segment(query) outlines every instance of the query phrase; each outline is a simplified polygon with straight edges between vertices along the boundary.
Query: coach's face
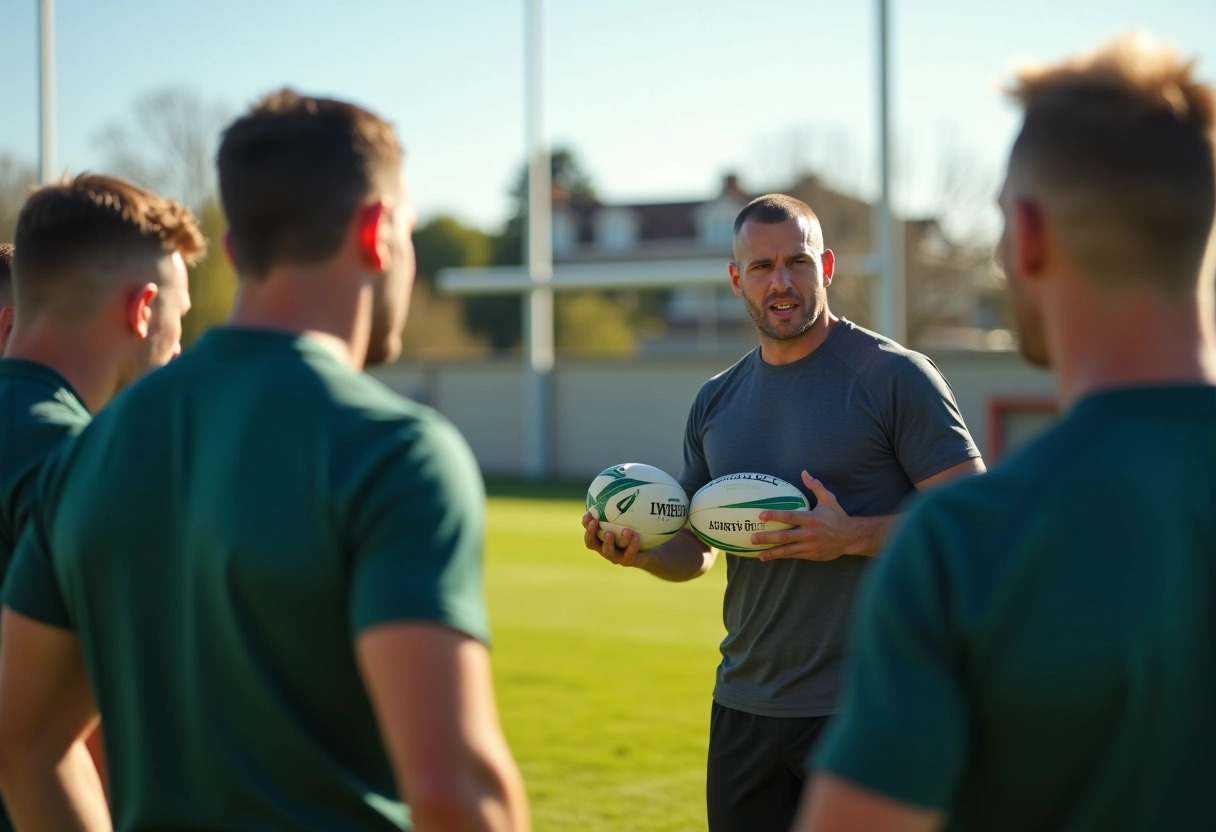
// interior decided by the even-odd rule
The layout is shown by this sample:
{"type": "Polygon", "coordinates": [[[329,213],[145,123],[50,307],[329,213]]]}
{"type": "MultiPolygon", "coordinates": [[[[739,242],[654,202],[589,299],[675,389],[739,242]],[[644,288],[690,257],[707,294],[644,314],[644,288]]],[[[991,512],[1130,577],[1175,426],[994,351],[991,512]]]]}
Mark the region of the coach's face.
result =
{"type": "Polygon", "coordinates": [[[387,271],[378,283],[374,300],[373,317],[366,362],[370,366],[392,362],[400,355],[402,347],[402,333],[408,314],[410,296],[414,283],[416,263],[412,237],[416,219],[404,175],[402,173],[400,191],[385,198],[388,205],[386,231],[390,253],[387,271]]]}
{"type": "Polygon", "coordinates": [[[1025,360],[1036,366],[1049,367],[1051,363],[1042,314],[1037,299],[1031,291],[1021,267],[1023,236],[1030,232],[1025,226],[1028,210],[1034,210],[1016,194],[1012,171],[1004,185],[998,201],[1000,206],[1004,222],[997,249],[997,258],[1005,273],[1012,313],[1018,335],[1019,350],[1025,360]]]}
{"type": "Polygon", "coordinates": [[[777,223],[762,223],[749,220],[742,225],[735,241],[735,259],[729,267],[733,291],[743,299],[749,314],[762,335],[774,341],[794,340],[807,333],[827,311],[826,288],[832,280],[834,260],[831,250],[816,251],[809,222],[803,217],[777,223]]]}

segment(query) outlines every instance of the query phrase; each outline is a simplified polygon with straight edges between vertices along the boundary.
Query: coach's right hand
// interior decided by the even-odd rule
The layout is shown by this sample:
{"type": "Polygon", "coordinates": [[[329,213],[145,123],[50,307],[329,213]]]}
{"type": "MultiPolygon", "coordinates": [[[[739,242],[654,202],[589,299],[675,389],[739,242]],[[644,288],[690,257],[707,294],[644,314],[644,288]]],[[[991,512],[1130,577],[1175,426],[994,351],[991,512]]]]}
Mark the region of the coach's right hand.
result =
{"type": "Polygon", "coordinates": [[[625,528],[619,536],[610,531],[605,531],[603,542],[598,539],[599,524],[590,511],[581,517],[584,528],[584,541],[587,548],[598,553],[605,559],[617,565],[628,567],[643,567],[646,559],[645,554],[639,550],[639,537],[631,529],[625,528]]]}

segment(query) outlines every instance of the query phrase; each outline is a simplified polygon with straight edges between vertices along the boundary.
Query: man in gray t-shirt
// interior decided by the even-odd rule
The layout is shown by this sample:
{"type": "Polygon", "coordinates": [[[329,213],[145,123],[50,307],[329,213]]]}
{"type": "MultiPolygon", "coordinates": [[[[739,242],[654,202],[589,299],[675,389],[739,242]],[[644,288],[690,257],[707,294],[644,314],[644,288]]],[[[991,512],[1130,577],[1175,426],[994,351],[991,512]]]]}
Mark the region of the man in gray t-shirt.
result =
{"type": "MultiPolygon", "coordinates": [[[[759,330],[760,347],[703,386],[692,406],[686,428],[681,484],[690,495],[713,478],[748,470],[780,477],[805,489],[812,508],[803,512],[765,512],[760,517],[794,524],[792,529],[754,534],[754,541],[779,544],[754,558],[728,556],[724,619],[727,631],[713,697],[707,787],[710,832],[785,832],[792,823],[802,786],[804,760],[836,705],[852,596],[870,555],[876,554],[909,494],[984,468],[947,384],[930,360],[830,313],[825,292],[833,276],[834,256],[824,245],[818,220],[806,203],[781,194],[754,199],[736,218],[730,280],[759,330]]],[[[598,523],[585,514],[585,545],[615,564],[642,568],[665,580],[684,581],[703,575],[717,556],[687,529],[659,548],[641,552],[630,530],[597,540],[598,523]]]]}

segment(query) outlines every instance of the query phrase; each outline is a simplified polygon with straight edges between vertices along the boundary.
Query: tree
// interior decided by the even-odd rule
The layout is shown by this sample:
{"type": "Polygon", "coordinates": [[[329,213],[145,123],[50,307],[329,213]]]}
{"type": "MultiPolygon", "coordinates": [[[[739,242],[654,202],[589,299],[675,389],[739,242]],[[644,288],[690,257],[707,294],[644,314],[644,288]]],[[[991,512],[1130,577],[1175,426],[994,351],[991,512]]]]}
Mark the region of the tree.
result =
{"type": "Polygon", "coordinates": [[[470,268],[486,266],[490,262],[492,238],[481,230],[465,225],[451,216],[441,215],[416,228],[413,235],[413,242],[416,254],[418,278],[433,288],[435,275],[443,268],[462,267],[470,268]]]}
{"type": "MultiPolygon", "coordinates": [[[[527,218],[528,188],[528,167],[525,163],[517,175],[511,194],[516,209],[500,234],[495,237],[491,261],[493,265],[518,265],[524,262],[524,241],[527,218]]],[[[595,191],[590,179],[582,167],[573,150],[566,148],[557,148],[551,155],[551,175],[554,188],[567,194],[571,200],[595,200],[595,191]]]]}
{"type": "Polygon", "coordinates": [[[627,357],[635,354],[636,338],[626,307],[603,293],[586,291],[561,293],[557,296],[555,306],[555,341],[558,348],[573,354],[618,357],[627,357]]]}
{"type": "Polygon", "coordinates": [[[462,299],[441,295],[435,291],[435,277],[440,269],[455,267],[480,267],[489,264],[491,237],[478,229],[465,225],[453,217],[440,215],[419,226],[413,234],[418,280],[413,292],[409,317],[403,336],[403,354],[412,357],[432,357],[484,351],[486,344],[471,334],[465,322],[462,299]]]}
{"type": "MultiPolygon", "coordinates": [[[[522,337],[523,295],[518,295],[469,297],[465,304],[465,318],[471,331],[486,337],[494,349],[500,351],[520,347],[522,337]]],[[[491,265],[521,265],[524,261],[524,241],[526,232],[528,191],[528,167],[524,163],[516,176],[511,192],[515,210],[501,232],[492,239],[490,261],[491,265]]],[[[551,155],[551,173],[554,189],[563,191],[573,199],[595,200],[595,192],[589,177],[583,169],[573,150],[566,148],[556,148],[551,155]]]]}
{"type": "Polygon", "coordinates": [[[199,219],[201,231],[208,241],[208,249],[204,259],[189,270],[189,285],[191,297],[191,310],[183,321],[182,343],[184,347],[191,346],[205,330],[225,320],[230,314],[238,283],[237,276],[223,249],[222,241],[226,228],[226,221],[218,201],[212,198],[205,203],[200,212],[199,219]]]}
{"type": "Polygon", "coordinates": [[[104,154],[106,171],[188,205],[195,212],[208,243],[207,256],[189,271],[192,308],[183,325],[183,345],[190,346],[205,329],[228,318],[238,282],[221,244],[227,225],[218,199],[213,162],[221,129],[230,118],[227,106],[205,101],[197,91],[179,86],[151,91],[136,100],[129,117],[105,126],[93,140],[104,154]]]}
{"type": "Polygon", "coordinates": [[[926,214],[934,220],[905,222],[906,325],[908,343],[917,345],[953,328],[958,334],[1003,327],[1009,316],[1003,281],[993,262],[993,244],[1000,224],[994,197],[999,189],[999,174],[975,150],[944,129],[937,147],[937,159],[927,184],[926,214]]]}
{"type": "Polygon", "coordinates": [[[171,87],[150,92],[137,99],[128,118],[110,123],[95,136],[94,142],[104,154],[108,171],[169,197],[175,198],[199,212],[216,191],[213,162],[220,132],[229,119],[229,110],[225,105],[204,101],[197,91],[182,87],[171,87]]]}
{"type": "Polygon", "coordinates": [[[30,190],[37,182],[36,174],[32,166],[21,162],[7,154],[0,154],[0,242],[12,242],[17,217],[30,190]]]}

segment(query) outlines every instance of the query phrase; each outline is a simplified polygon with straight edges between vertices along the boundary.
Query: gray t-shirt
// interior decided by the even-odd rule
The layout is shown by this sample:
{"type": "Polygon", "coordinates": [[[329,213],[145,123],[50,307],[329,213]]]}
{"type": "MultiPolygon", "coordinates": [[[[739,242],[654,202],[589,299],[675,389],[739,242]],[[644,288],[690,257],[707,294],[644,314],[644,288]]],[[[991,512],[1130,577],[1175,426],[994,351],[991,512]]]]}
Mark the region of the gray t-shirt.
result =
{"type": "MultiPolygon", "coordinates": [[[[952,466],[979,456],[948,385],[930,359],[840,318],[820,347],[801,360],[777,367],[763,363],[758,348],[701,387],[688,417],[680,482],[690,495],[710,480],[735,472],[759,472],[782,478],[803,490],[813,507],[817,499],[803,485],[800,474],[805,469],[835,495],[844,511],[857,517],[896,513],[918,483],[952,466]]],[[[822,716],[836,711],[852,599],[869,557],[847,555],[826,563],[787,559],[767,562],[726,554],[728,576],[723,615],[726,630],[713,698],[723,706],[758,715],[789,717],[822,716]]]]}

